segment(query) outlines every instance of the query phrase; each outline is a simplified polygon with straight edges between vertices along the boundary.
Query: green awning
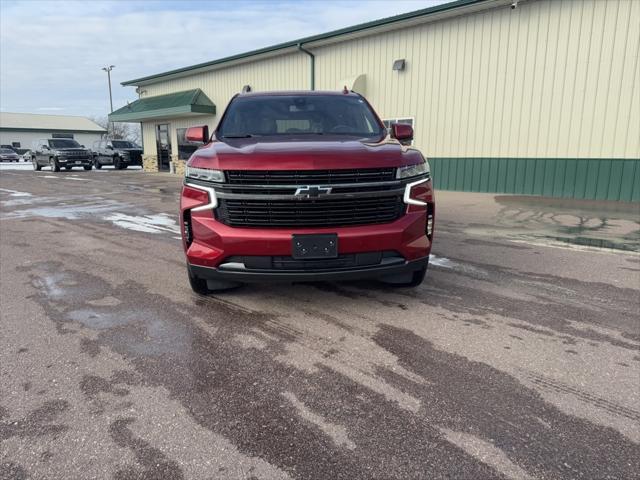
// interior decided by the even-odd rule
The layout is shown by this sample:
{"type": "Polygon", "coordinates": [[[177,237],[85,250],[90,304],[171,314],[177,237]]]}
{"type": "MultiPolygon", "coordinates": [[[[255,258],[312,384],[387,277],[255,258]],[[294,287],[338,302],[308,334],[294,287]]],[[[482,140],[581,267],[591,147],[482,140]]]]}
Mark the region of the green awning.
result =
{"type": "Polygon", "coordinates": [[[216,108],[212,101],[199,89],[185,91],[139,99],[113,112],[109,116],[109,120],[113,122],[139,122],[154,119],[182,117],[197,114],[206,114],[215,115],[216,108]]]}

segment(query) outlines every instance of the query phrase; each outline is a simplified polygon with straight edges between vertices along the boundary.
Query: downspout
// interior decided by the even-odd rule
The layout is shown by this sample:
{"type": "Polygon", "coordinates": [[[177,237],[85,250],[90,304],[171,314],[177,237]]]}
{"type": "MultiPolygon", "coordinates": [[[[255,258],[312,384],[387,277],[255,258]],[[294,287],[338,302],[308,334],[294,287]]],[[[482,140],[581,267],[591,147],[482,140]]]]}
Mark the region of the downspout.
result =
{"type": "Polygon", "coordinates": [[[313,53],[303,47],[301,43],[298,43],[298,50],[306,54],[310,57],[310,90],[315,90],[315,57],[313,53]]]}
{"type": "MultiPolygon", "coordinates": [[[[144,132],[143,121],[138,124],[140,125],[140,129],[142,148],[142,159],[141,157],[142,168],[144,168],[144,163],[143,161],[145,148],[144,139],[144,132]]],[[[139,99],[141,99],[141,93],[139,85],[136,89],[136,91],[138,94],[139,99]]]]}

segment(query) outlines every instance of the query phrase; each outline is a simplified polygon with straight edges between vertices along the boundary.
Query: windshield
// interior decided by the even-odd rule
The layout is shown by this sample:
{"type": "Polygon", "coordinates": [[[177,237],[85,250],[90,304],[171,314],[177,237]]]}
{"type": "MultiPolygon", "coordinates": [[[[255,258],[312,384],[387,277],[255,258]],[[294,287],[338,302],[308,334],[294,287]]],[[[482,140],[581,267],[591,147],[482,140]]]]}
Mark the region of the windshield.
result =
{"type": "Polygon", "coordinates": [[[0,149],[0,154],[4,154],[4,155],[8,154],[12,154],[16,153],[12,150],[4,148],[0,149]]]}
{"type": "Polygon", "coordinates": [[[120,140],[114,140],[113,139],[112,144],[114,148],[142,148],[132,142],[120,140]]]}
{"type": "Polygon", "coordinates": [[[77,141],[69,139],[48,139],[48,145],[53,148],[79,148],[80,144],[77,141]]]}
{"type": "Polygon", "coordinates": [[[218,129],[218,136],[225,138],[232,138],[256,136],[290,135],[344,135],[358,137],[379,137],[382,133],[382,129],[368,105],[362,98],[352,96],[326,95],[305,95],[277,96],[239,97],[232,101],[218,129]]]}

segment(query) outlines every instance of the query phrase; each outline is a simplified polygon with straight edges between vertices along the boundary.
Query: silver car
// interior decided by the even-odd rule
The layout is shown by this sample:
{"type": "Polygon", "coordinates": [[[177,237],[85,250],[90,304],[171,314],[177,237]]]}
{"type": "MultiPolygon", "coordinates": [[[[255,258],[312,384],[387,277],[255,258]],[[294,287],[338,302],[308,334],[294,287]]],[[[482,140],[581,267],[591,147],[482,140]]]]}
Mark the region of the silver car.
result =
{"type": "Polygon", "coordinates": [[[20,156],[13,150],[6,148],[0,148],[0,162],[8,161],[11,162],[19,162],[20,158],[20,156]]]}

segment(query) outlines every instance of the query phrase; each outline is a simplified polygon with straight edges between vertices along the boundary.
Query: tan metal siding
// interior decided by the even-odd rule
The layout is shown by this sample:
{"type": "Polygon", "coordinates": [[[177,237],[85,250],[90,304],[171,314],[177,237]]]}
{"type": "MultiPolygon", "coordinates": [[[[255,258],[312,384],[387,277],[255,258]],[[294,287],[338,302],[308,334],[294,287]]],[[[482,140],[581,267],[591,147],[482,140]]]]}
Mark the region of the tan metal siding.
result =
{"type": "Polygon", "coordinates": [[[144,96],[152,96],[197,88],[201,89],[213,102],[216,106],[217,112],[216,119],[222,114],[230,98],[241,90],[244,85],[250,85],[253,90],[260,91],[292,89],[307,89],[310,83],[309,74],[309,61],[306,55],[297,52],[293,53],[213,71],[141,87],[148,92],[144,96]]]}
{"type": "MultiPolygon", "coordinates": [[[[640,158],[640,0],[527,0],[514,9],[504,7],[313,48],[316,58],[316,89],[340,89],[339,80],[365,74],[365,94],[383,118],[414,117],[417,144],[429,157],[518,158],[640,158]],[[407,59],[407,69],[402,72],[392,72],[392,61],[399,58],[407,59]]],[[[142,87],[151,96],[200,87],[217,106],[218,115],[209,121],[212,128],[232,95],[248,83],[255,90],[305,89],[309,87],[309,58],[301,53],[289,53],[284,55],[142,87]]],[[[155,150],[153,125],[145,125],[145,154],[155,150]]],[[[184,127],[202,119],[192,118],[173,123],[184,127]]],[[[175,132],[172,124],[172,137],[175,142],[175,132]]]]}
{"type": "Polygon", "coordinates": [[[317,89],[336,89],[339,79],[366,74],[366,96],[384,118],[415,117],[416,143],[430,156],[439,157],[640,158],[640,116],[638,60],[640,37],[640,2],[629,0],[541,0],[522,2],[515,11],[507,7],[316,48],[317,89]],[[407,67],[404,72],[392,72],[392,61],[406,57],[407,67]]]}

